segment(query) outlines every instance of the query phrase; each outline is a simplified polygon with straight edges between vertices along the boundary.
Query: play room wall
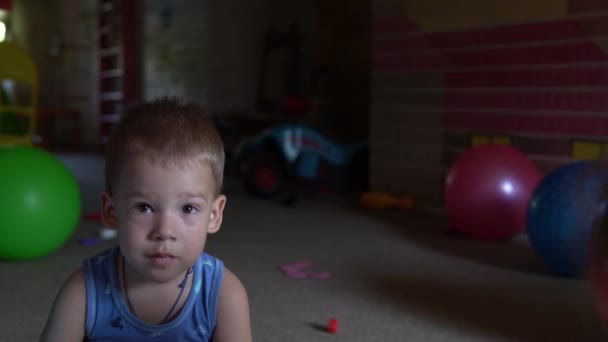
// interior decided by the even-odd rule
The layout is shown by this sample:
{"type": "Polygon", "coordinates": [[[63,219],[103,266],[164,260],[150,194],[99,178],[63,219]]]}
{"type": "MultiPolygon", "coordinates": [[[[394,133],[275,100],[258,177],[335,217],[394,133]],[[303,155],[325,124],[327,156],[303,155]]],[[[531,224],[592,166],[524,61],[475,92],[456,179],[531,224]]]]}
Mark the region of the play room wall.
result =
{"type": "Polygon", "coordinates": [[[484,1],[480,0],[373,0],[371,142],[371,183],[373,189],[413,195],[421,203],[435,206],[441,204],[444,178],[450,163],[464,150],[472,146],[489,142],[509,144],[523,151],[545,172],[575,159],[598,159],[605,155],[608,130],[608,39],[608,2],[599,0],[484,1]]]}
{"type": "MultiPolygon", "coordinates": [[[[345,114],[351,121],[347,128],[358,127],[359,133],[367,127],[369,89],[368,84],[368,47],[342,38],[357,35],[369,40],[369,21],[359,19],[370,15],[365,1],[355,1],[360,13],[344,12],[344,8],[354,8],[354,5],[331,6],[322,2],[299,1],[286,3],[278,0],[249,1],[241,0],[226,0],[221,2],[176,0],[172,1],[138,0],[138,16],[133,18],[136,31],[138,97],[151,98],[163,95],[175,95],[205,106],[215,115],[238,113],[242,115],[258,115],[256,107],[260,60],[267,30],[271,27],[284,32],[292,22],[297,22],[303,37],[301,56],[303,72],[309,72],[316,63],[325,62],[343,66],[339,71],[341,81],[333,87],[339,89],[351,87],[334,95],[333,117],[345,114]],[[350,56],[349,64],[340,63],[344,56],[350,56]],[[350,21],[336,20],[336,12],[350,21]],[[323,40],[325,45],[314,43],[323,40]]],[[[40,73],[40,105],[61,112],[73,109],[79,113],[78,142],[86,149],[97,149],[100,141],[100,123],[104,120],[99,114],[100,81],[98,35],[100,30],[98,19],[98,1],[92,0],[15,0],[11,13],[13,33],[12,39],[25,48],[34,57],[40,73]]],[[[71,134],[69,125],[73,123],[56,120],[57,135],[65,137],[71,134]]],[[[281,79],[282,65],[277,65],[271,78],[281,79]]],[[[302,78],[302,82],[309,82],[309,74],[302,78]]],[[[339,120],[330,120],[336,127],[339,120]]],[[[284,62],[279,58],[277,64],[284,62]]]]}

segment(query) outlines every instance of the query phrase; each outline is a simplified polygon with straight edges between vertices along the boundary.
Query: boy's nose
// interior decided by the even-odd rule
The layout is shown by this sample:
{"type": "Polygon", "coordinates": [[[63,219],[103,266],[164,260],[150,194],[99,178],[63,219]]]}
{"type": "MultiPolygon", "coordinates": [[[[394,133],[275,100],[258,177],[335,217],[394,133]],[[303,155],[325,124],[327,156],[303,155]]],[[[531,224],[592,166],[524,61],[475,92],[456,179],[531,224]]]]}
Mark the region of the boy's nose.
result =
{"type": "Polygon", "coordinates": [[[154,228],[151,232],[151,236],[152,240],[156,241],[175,240],[174,227],[173,220],[167,215],[162,215],[158,221],[154,228]]]}

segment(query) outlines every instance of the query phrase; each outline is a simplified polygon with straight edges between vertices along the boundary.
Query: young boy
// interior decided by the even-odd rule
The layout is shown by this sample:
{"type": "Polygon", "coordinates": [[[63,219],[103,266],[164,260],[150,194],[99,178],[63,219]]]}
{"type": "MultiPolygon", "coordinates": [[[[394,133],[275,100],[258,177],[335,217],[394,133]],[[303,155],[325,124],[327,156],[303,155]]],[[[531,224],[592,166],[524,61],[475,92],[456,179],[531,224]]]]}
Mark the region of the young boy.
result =
{"type": "Polygon", "coordinates": [[[209,117],[197,107],[169,99],[136,105],[127,110],[113,130],[107,145],[105,170],[106,191],[101,194],[102,217],[103,224],[118,231],[118,245],[84,261],[82,266],[67,279],[56,298],[40,341],[180,341],[248,342],[252,340],[247,294],[241,282],[221,261],[203,252],[207,236],[220,230],[226,198],[221,192],[224,162],[223,144],[209,117]]]}

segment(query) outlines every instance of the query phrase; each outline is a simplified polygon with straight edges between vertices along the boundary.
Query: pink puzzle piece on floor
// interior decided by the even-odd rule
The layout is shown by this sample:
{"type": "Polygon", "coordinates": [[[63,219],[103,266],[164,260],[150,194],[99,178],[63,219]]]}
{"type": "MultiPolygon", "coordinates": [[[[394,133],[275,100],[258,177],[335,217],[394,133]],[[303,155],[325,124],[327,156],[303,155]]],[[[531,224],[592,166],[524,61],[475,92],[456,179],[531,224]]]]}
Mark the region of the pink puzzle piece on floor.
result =
{"type": "Polygon", "coordinates": [[[280,269],[286,276],[294,278],[305,278],[326,279],[331,277],[331,272],[316,272],[304,271],[303,269],[310,267],[315,265],[315,263],[308,261],[304,261],[291,264],[286,264],[279,266],[280,269]]]}

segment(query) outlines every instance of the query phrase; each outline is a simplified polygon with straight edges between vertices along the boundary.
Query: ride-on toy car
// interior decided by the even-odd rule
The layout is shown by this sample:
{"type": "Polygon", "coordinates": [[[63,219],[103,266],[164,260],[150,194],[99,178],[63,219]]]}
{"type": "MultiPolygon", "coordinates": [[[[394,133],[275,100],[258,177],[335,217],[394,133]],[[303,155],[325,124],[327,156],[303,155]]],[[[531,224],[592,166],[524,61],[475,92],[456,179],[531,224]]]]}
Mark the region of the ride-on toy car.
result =
{"type": "Polygon", "coordinates": [[[304,189],[329,190],[346,190],[363,191],[367,184],[368,154],[367,141],[363,140],[344,145],[335,143],[316,130],[303,125],[293,124],[283,124],[271,128],[264,131],[241,144],[237,152],[240,175],[244,184],[246,191],[255,196],[263,198],[269,198],[293,190],[292,184],[304,184],[304,189]]]}

